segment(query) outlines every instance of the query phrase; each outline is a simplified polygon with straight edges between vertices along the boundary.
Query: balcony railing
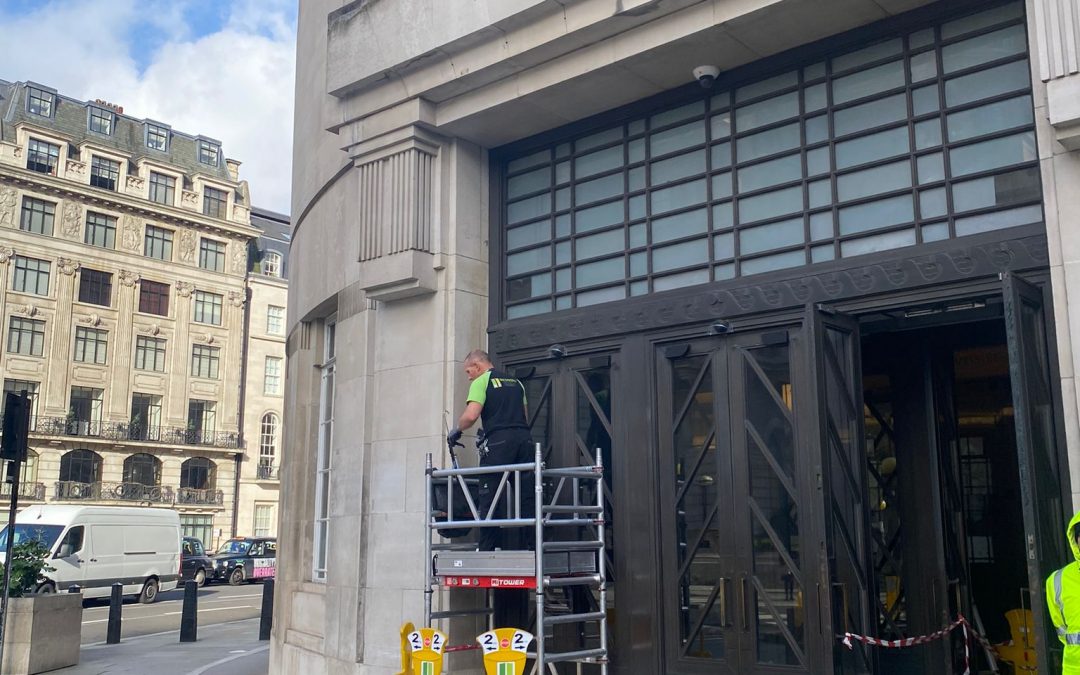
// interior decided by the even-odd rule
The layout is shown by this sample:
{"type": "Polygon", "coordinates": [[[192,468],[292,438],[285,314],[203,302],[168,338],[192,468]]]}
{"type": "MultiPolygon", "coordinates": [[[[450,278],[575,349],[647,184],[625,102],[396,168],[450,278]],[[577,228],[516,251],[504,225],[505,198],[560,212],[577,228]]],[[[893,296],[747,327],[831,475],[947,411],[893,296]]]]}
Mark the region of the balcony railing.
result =
{"type": "Polygon", "coordinates": [[[107,422],[64,417],[35,416],[31,421],[31,433],[41,435],[86,437],[117,441],[137,441],[159,443],[173,445],[192,445],[234,449],[239,447],[239,435],[233,432],[211,431],[158,425],[153,426],[138,422],[107,422]]]}
{"type": "Polygon", "coordinates": [[[260,463],[257,467],[257,478],[261,480],[279,480],[279,467],[271,464],[264,464],[260,463]]]}
{"type": "MultiPolygon", "coordinates": [[[[46,487],[43,483],[29,482],[20,482],[19,491],[19,500],[44,501],[46,496],[46,487]]],[[[12,484],[8,482],[0,482],[0,497],[4,500],[10,499],[12,484]]]]}
{"type": "MultiPolygon", "coordinates": [[[[94,482],[58,481],[55,485],[54,499],[69,501],[113,501],[164,504],[184,504],[218,506],[223,506],[223,494],[222,490],[184,488],[174,489],[168,486],[160,486],[126,482],[94,482]]],[[[44,499],[44,486],[41,486],[41,495],[40,499],[44,499]]]]}

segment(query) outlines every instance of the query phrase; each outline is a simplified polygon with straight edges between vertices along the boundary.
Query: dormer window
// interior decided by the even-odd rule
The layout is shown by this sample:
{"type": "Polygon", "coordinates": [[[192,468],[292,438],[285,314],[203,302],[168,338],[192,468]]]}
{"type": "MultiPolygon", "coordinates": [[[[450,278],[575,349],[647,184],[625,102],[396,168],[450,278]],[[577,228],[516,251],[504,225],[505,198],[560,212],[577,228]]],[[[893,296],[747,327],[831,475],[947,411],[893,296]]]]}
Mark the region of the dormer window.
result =
{"type": "Polygon", "coordinates": [[[93,156],[91,164],[90,185],[110,190],[116,190],[120,172],[120,162],[104,158],[97,156],[93,156]]]}
{"type": "Polygon", "coordinates": [[[215,167],[219,165],[219,159],[220,149],[219,145],[211,142],[200,140],[198,147],[198,156],[199,162],[215,167]]]}
{"type": "Polygon", "coordinates": [[[262,271],[264,275],[272,277],[281,277],[281,265],[282,257],[280,253],[272,251],[267,251],[262,262],[262,271]]]}
{"type": "Polygon", "coordinates": [[[53,93],[34,87],[27,87],[28,95],[27,108],[30,113],[46,117],[52,117],[55,97],[53,93]]]}
{"type": "Polygon", "coordinates": [[[168,127],[146,123],[146,143],[147,147],[164,152],[168,152],[168,145],[170,130],[168,127]]]}
{"type": "Polygon", "coordinates": [[[56,171],[59,158],[60,148],[58,145],[30,138],[28,147],[26,168],[30,170],[52,175],[56,175],[56,171]]]}
{"type": "Polygon", "coordinates": [[[111,135],[113,128],[114,114],[110,111],[92,106],[89,108],[88,125],[90,131],[106,135],[111,135]]]}

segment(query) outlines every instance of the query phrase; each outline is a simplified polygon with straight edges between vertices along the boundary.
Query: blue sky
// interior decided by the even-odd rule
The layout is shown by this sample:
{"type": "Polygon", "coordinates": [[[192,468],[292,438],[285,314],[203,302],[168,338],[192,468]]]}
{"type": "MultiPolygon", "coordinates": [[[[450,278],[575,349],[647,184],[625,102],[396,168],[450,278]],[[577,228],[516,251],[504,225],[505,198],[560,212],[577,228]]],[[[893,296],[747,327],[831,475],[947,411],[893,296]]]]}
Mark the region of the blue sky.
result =
{"type": "Polygon", "coordinates": [[[57,88],[62,94],[85,100],[101,98],[123,106],[126,114],[165,122],[186,133],[207,135],[221,140],[226,156],[241,161],[241,177],[250,182],[253,204],[288,214],[290,208],[292,111],[297,0],[0,0],[0,79],[15,81],[31,80],[57,88]],[[47,59],[40,55],[42,32],[64,38],[51,41],[47,59]]]}

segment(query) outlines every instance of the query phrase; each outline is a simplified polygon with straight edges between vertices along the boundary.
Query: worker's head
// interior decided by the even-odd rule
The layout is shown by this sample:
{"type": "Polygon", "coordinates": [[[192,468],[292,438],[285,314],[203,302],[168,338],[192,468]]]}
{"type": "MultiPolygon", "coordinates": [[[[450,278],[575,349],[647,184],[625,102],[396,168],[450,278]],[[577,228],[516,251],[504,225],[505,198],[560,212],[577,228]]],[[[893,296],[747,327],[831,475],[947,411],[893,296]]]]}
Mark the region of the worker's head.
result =
{"type": "Polygon", "coordinates": [[[477,349],[470,352],[464,359],[464,370],[467,376],[470,381],[474,380],[488,370],[492,368],[492,364],[488,353],[479,349],[477,349]]]}

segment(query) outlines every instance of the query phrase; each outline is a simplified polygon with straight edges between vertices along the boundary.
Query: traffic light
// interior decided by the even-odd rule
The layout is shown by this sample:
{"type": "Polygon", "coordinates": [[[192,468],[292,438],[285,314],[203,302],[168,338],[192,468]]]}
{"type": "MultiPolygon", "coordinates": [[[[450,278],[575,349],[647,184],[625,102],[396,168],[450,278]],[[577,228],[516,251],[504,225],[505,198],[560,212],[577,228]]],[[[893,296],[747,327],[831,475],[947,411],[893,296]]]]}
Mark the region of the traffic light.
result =
{"type": "Polygon", "coordinates": [[[12,461],[25,461],[27,457],[28,437],[30,425],[31,401],[29,397],[11,392],[6,392],[3,410],[2,438],[0,438],[0,459],[12,461]]]}

